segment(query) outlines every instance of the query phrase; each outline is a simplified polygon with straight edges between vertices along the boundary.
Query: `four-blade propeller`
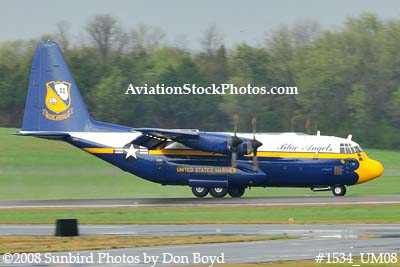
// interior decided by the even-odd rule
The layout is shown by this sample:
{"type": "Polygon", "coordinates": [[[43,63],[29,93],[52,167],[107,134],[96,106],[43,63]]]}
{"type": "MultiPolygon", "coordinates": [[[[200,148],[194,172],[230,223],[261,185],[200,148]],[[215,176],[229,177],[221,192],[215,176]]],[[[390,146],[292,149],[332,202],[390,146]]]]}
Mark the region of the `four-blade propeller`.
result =
{"type": "Polygon", "coordinates": [[[243,141],[243,140],[238,137],[237,136],[237,126],[239,118],[237,114],[235,115],[234,116],[234,136],[230,136],[229,141],[229,146],[232,153],[231,156],[231,166],[235,168],[237,167],[237,147],[244,142],[243,141]]]}
{"type": "Polygon", "coordinates": [[[253,117],[251,122],[252,124],[253,134],[253,138],[250,143],[251,145],[250,149],[253,154],[253,169],[255,172],[258,168],[257,151],[257,150],[262,144],[260,141],[256,140],[255,136],[256,132],[256,119],[257,118],[253,117]]]}
{"type": "MultiPolygon", "coordinates": [[[[235,168],[237,167],[237,152],[238,146],[242,144],[243,140],[237,136],[238,115],[234,115],[234,135],[229,137],[229,147],[232,153],[231,156],[231,166],[235,168]]],[[[257,150],[262,144],[260,141],[256,140],[256,118],[254,117],[251,122],[252,124],[253,133],[253,137],[247,145],[247,154],[253,153],[253,169],[255,172],[258,168],[257,154],[257,150]]]]}

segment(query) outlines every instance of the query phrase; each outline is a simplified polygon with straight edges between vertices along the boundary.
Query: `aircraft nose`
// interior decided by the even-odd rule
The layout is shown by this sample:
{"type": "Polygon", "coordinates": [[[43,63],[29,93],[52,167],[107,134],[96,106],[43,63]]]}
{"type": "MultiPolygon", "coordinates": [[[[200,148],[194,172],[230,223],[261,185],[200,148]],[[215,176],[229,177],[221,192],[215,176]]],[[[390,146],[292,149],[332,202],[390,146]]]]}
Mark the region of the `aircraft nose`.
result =
{"type": "Polygon", "coordinates": [[[359,175],[358,184],[363,183],[381,176],[383,174],[384,170],[383,165],[379,162],[375,160],[369,158],[363,162],[360,162],[360,166],[357,170],[356,173],[359,175]]]}

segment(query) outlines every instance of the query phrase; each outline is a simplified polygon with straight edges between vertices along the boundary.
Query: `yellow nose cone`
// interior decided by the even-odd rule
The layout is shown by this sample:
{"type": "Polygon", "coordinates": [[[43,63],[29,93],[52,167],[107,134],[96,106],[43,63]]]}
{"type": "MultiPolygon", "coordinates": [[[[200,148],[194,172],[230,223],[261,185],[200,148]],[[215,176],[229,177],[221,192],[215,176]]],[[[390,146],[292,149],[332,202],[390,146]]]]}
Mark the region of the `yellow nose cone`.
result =
{"type": "Polygon", "coordinates": [[[365,159],[364,157],[364,161],[360,161],[360,165],[358,169],[355,172],[358,174],[359,178],[357,183],[360,184],[379,177],[383,174],[384,170],[384,169],[381,163],[377,161],[366,157],[365,159]]]}

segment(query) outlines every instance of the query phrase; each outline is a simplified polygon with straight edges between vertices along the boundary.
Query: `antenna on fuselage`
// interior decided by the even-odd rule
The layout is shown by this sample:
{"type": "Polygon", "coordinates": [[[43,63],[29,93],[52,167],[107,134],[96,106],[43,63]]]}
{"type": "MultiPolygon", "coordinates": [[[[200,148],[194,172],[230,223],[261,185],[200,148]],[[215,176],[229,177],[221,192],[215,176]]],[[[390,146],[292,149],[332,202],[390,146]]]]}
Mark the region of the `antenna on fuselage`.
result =
{"type": "Polygon", "coordinates": [[[348,141],[351,141],[352,139],[352,135],[350,133],[347,138],[348,141]]]}

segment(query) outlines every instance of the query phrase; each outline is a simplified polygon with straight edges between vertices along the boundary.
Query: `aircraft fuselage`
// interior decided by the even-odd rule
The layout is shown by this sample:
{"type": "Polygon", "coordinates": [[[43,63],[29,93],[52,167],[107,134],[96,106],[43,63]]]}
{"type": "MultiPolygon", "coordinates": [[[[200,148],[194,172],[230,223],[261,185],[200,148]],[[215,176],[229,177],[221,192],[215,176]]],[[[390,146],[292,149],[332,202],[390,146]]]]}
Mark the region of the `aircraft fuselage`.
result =
{"type": "MultiPolygon", "coordinates": [[[[239,156],[235,167],[231,167],[231,156],[185,148],[181,145],[176,146],[173,142],[161,149],[151,149],[131,144],[132,140],[139,138],[142,134],[134,131],[127,133],[70,133],[70,137],[66,141],[124,170],[147,180],[165,185],[184,185],[194,187],[217,188],[240,187],[297,187],[320,188],[333,187],[337,185],[352,185],[365,182],[380,176],[383,171],[382,165],[378,162],[369,158],[357,143],[347,139],[328,136],[317,136],[292,133],[270,134],[257,134],[256,138],[263,143],[257,154],[258,168],[253,169],[253,154],[239,156]],[[127,154],[132,145],[133,153],[127,154]]],[[[251,134],[238,134],[238,137],[248,138],[251,134]]]]}

